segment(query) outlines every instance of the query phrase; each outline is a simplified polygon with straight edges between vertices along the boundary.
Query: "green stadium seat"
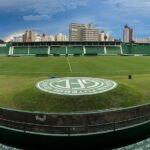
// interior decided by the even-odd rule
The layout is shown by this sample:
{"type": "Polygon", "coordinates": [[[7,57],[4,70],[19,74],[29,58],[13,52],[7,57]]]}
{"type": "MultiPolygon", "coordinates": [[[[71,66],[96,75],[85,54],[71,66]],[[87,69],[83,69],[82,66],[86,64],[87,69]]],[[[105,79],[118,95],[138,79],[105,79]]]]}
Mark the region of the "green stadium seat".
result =
{"type": "Polygon", "coordinates": [[[30,47],[29,52],[29,54],[33,55],[34,53],[35,55],[42,54],[48,54],[48,47],[30,47]]]}
{"type": "Polygon", "coordinates": [[[0,47],[0,55],[8,55],[9,51],[9,45],[7,43],[6,47],[0,47]]]}
{"type": "Polygon", "coordinates": [[[127,44],[123,43],[122,46],[123,54],[131,54],[131,52],[127,44]]]}
{"type": "MultiPolygon", "coordinates": [[[[132,44],[126,43],[122,43],[122,49],[123,55],[150,55],[150,44],[144,44],[130,43],[132,44]]],[[[17,55],[15,56],[22,55],[44,55],[48,54],[48,46],[32,46],[28,48],[28,46],[17,46],[19,47],[14,47],[13,51],[13,55],[17,55]]],[[[68,46],[66,50],[66,46],[51,46],[50,53],[50,54],[57,55],[80,55],[84,54],[84,47],[82,46],[68,46]]],[[[105,55],[105,53],[104,46],[94,46],[88,45],[90,46],[85,46],[85,50],[86,54],[84,55],[105,55]]],[[[106,54],[109,55],[118,55],[122,54],[121,51],[121,49],[119,45],[117,46],[106,45],[106,54]]],[[[9,53],[9,45],[8,43],[6,47],[0,47],[0,55],[8,55],[9,53]]]]}
{"type": "Polygon", "coordinates": [[[73,46],[75,47],[68,47],[67,50],[68,55],[72,55],[71,54],[76,55],[79,54],[77,55],[82,55],[83,53],[83,48],[81,47],[75,46],[77,47],[73,46]]]}
{"type": "Polygon", "coordinates": [[[143,55],[150,55],[150,45],[148,44],[122,44],[123,49],[123,53],[126,54],[132,54],[132,55],[136,54],[143,55]]]}
{"type": "Polygon", "coordinates": [[[28,55],[28,47],[14,47],[13,54],[14,55],[28,55]]]}
{"type": "Polygon", "coordinates": [[[110,47],[106,46],[107,54],[108,55],[120,55],[121,54],[121,50],[120,47],[114,46],[108,46],[110,47]]]}
{"type": "Polygon", "coordinates": [[[88,55],[89,54],[90,55],[95,54],[100,55],[104,55],[104,47],[102,46],[103,47],[95,46],[86,46],[86,54],[88,55]]]}
{"type": "Polygon", "coordinates": [[[66,47],[56,47],[52,46],[51,49],[50,54],[57,55],[65,55],[66,53],[66,47]]]}

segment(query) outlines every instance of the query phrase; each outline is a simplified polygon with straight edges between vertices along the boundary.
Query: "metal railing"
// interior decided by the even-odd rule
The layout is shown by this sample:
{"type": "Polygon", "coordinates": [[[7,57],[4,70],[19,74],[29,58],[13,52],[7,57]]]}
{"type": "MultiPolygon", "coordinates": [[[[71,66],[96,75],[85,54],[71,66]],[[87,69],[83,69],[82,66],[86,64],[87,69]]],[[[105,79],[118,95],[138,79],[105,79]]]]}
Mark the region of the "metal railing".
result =
{"type": "Polygon", "coordinates": [[[127,120],[125,120],[118,122],[113,122],[101,124],[97,124],[89,125],[88,124],[79,126],[66,126],[50,125],[38,124],[23,122],[16,121],[10,120],[4,118],[0,118],[0,125],[5,127],[9,127],[9,128],[21,130],[24,132],[33,132],[51,134],[57,134],[71,136],[69,135],[82,134],[88,134],[106,132],[111,131],[113,132],[118,129],[125,128],[129,128],[129,127],[137,125],[145,122],[150,121],[150,115],[144,115],[146,116],[141,116],[136,118],[132,118],[127,120]]]}

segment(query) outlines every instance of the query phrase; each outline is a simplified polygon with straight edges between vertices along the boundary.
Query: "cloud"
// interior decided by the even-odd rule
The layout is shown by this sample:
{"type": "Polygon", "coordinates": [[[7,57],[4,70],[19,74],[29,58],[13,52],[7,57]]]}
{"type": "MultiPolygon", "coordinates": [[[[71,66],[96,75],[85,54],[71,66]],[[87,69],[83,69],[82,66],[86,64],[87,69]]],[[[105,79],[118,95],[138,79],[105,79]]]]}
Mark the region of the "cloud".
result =
{"type": "MultiPolygon", "coordinates": [[[[88,0],[61,0],[58,1],[54,0],[42,0],[42,3],[41,0],[36,0],[36,2],[33,6],[32,8],[34,12],[35,13],[36,13],[35,17],[40,16],[38,17],[45,20],[46,19],[45,16],[50,19],[54,15],[58,13],[65,12],[67,10],[75,9],[80,6],[85,6],[88,0]]],[[[34,16],[33,14],[32,16],[34,16]]]]}
{"type": "Polygon", "coordinates": [[[93,22],[95,25],[101,29],[105,29],[111,32],[115,37],[117,35],[118,37],[122,36],[122,30],[124,25],[127,24],[131,27],[134,28],[135,32],[139,32],[141,34],[149,35],[149,33],[143,32],[150,30],[146,25],[150,24],[149,18],[150,10],[150,0],[92,0],[34,0],[1,0],[0,5],[0,14],[4,21],[0,24],[1,30],[1,35],[4,34],[6,35],[5,32],[12,32],[19,29],[19,30],[31,28],[31,29],[38,28],[39,31],[44,32],[52,33],[63,32],[68,32],[68,24],[72,22],[85,23],[93,22]],[[11,24],[11,29],[9,25],[9,24],[11,24]]]}
{"type": "Polygon", "coordinates": [[[128,16],[128,14],[133,16],[133,15],[137,14],[138,15],[145,16],[149,16],[150,11],[149,7],[150,9],[150,1],[148,0],[131,0],[133,1],[129,0],[106,0],[102,2],[105,4],[111,6],[118,9],[118,11],[122,11],[127,13],[128,16]]]}
{"type": "Polygon", "coordinates": [[[24,31],[17,31],[19,32],[15,32],[10,34],[3,38],[4,41],[7,42],[12,41],[14,37],[22,36],[24,33],[24,31]]]}
{"type": "Polygon", "coordinates": [[[7,12],[8,11],[15,11],[13,10],[18,11],[27,9],[31,7],[32,4],[33,6],[36,1],[35,0],[29,1],[31,0],[1,0],[0,5],[0,9],[7,12]]]}
{"type": "Polygon", "coordinates": [[[47,20],[45,21],[51,20],[51,16],[45,15],[30,15],[26,16],[23,16],[23,19],[27,21],[36,21],[47,20]]]}
{"type": "Polygon", "coordinates": [[[86,6],[89,0],[22,0],[3,0],[0,4],[0,8],[5,9],[13,10],[17,11],[21,11],[27,14],[23,16],[23,19],[27,21],[33,21],[46,20],[46,19],[50,20],[54,15],[58,13],[65,12],[66,10],[70,10],[75,9],[81,6],[86,6]]]}

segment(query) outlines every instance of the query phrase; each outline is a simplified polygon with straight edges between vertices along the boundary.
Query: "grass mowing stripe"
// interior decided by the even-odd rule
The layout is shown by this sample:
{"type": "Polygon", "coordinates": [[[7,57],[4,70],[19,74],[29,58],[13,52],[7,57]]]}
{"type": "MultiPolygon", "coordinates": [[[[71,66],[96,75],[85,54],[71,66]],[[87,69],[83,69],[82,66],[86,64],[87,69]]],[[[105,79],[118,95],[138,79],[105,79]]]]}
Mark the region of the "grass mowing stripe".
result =
{"type": "MultiPolygon", "coordinates": [[[[71,72],[57,72],[53,71],[47,72],[19,72],[5,71],[0,71],[0,73],[9,73],[22,74],[43,74],[56,73],[68,73],[69,74],[71,72]]],[[[86,73],[86,74],[90,72],[72,72],[75,73],[86,73]]]]}

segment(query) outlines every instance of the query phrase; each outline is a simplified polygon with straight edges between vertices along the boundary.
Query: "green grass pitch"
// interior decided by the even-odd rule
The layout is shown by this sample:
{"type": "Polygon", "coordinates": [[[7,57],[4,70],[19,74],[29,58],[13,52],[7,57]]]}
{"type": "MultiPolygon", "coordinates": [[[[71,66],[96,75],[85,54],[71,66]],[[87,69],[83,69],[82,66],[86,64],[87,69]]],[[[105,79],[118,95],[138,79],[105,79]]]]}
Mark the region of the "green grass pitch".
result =
{"type": "Polygon", "coordinates": [[[127,56],[123,57],[119,56],[107,56],[87,57],[83,56],[79,57],[75,57],[71,56],[67,57],[63,56],[57,57],[50,56],[45,58],[31,57],[0,57],[0,107],[23,110],[36,111],[51,112],[55,112],[94,111],[104,109],[125,107],[138,105],[148,103],[150,103],[150,57],[137,57],[127,56]],[[116,89],[102,94],[87,96],[61,96],[42,92],[35,88],[35,84],[40,81],[46,79],[50,78],[53,74],[57,77],[95,77],[109,79],[116,81],[119,85],[116,89]],[[129,81],[128,77],[129,74],[131,74],[133,78],[129,81]]]}

